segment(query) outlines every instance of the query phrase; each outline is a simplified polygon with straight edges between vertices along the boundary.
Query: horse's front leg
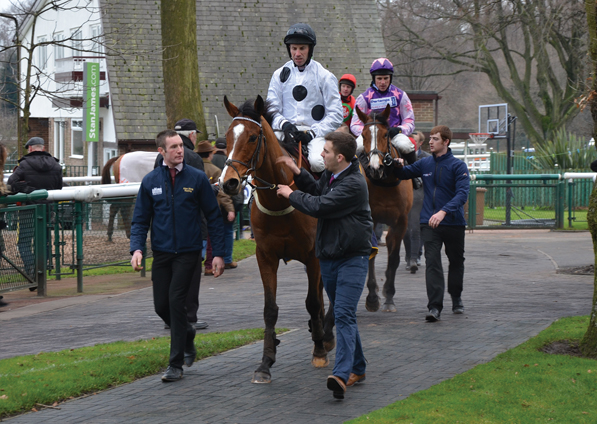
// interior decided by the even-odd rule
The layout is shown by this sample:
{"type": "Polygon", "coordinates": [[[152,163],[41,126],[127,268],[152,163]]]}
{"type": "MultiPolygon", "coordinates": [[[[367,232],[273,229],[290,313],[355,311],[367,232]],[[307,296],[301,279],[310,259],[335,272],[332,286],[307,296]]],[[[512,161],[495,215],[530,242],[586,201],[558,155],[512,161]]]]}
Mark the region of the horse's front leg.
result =
{"type": "MultiPolygon", "coordinates": [[[[327,357],[327,351],[324,346],[324,328],[323,324],[324,316],[323,289],[323,285],[321,279],[319,262],[313,253],[306,263],[308,278],[308,292],[306,300],[306,308],[310,315],[309,326],[314,344],[312,365],[318,368],[325,367],[330,363],[327,357]]],[[[333,330],[332,332],[332,341],[333,339],[333,330]]]]}
{"type": "Polygon", "coordinates": [[[399,266],[400,260],[400,251],[402,239],[406,230],[406,220],[401,218],[397,226],[389,228],[386,238],[388,253],[388,260],[386,272],[386,280],[383,287],[382,294],[385,299],[385,302],[382,308],[382,312],[396,312],[396,308],[393,300],[396,292],[395,285],[395,281],[396,271],[399,266]]]}
{"type": "Polygon", "coordinates": [[[270,369],[276,360],[276,348],[280,341],[276,338],[275,327],[278,316],[278,307],[276,303],[277,279],[277,273],[279,262],[274,253],[267,254],[257,247],[256,254],[264,290],[264,319],[265,323],[263,356],[261,365],[257,369],[252,380],[253,383],[271,383],[271,374],[270,369]]]}
{"type": "Polygon", "coordinates": [[[368,277],[367,282],[367,287],[369,292],[366,298],[366,309],[370,312],[375,312],[379,310],[380,304],[380,300],[378,294],[378,286],[376,281],[375,270],[375,257],[369,259],[368,277]]]}

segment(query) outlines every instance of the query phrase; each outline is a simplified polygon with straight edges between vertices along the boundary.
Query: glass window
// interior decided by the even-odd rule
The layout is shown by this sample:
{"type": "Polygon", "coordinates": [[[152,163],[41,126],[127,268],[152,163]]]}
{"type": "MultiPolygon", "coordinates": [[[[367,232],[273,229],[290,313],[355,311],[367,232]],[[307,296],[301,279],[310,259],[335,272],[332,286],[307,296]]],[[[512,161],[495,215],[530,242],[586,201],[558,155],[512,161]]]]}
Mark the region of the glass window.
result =
{"type": "Polygon", "coordinates": [[[103,53],[103,49],[101,37],[101,27],[98,25],[96,25],[91,27],[91,34],[92,38],[91,42],[92,44],[91,48],[93,52],[99,55],[103,53]]]}
{"type": "Polygon", "coordinates": [[[42,37],[38,37],[37,43],[38,45],[37,49],[38,53],[38,67],[41,69],[45,69],[47,64],[47,46],[46,44],[40,45],[39,44],[47,42],[47,37],[45,36],[40,36],[42,37]]]}
{"type": "Polygon", "coordinates": [[[72,55],[75,56],[80,56],[82,53],[83,48],[82,33],[80,29],[76,29],[71,31],[71,37],[72,55]]]}
{"type": "Polygon", "coordinates": [[[58,44],[54,44],[54,56],[55,60],[64,58],[64,47],[62,44],[64,37],[63,33],[55,33],[54,36],[54,42],[58,44]]]}
{"type": "Polygon", "coordinates": [[[54,156],[58,159],[61,164],[64,164],[64,152],[65,136],[65,132],[66,122],[62,121],[55,121],[55,126],[54,149],[54,156]]]}
{"type": "Polygon", "coordinates": [[[84,147],[82,133],[82,121],[78,121],[72,120],[72,132],[71,155],[74,156],[84,156],[84,147]]]}

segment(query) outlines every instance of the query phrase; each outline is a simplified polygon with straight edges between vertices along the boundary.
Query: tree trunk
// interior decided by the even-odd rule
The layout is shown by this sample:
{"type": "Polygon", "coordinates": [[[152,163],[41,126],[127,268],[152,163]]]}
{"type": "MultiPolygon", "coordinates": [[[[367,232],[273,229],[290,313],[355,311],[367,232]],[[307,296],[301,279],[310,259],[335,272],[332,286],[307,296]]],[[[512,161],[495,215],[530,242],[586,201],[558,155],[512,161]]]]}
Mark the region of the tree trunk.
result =
{"type": "MultiPolygon", "coordinates": [[[[594,124],[593,135],[594,139],[597,139],[597,95],[597,83],[596,79],[597,75],[597,2],[594,0],[585,0],[586,11],[588,27],[588,37],[590,41],[589,48],[589,54],[592,66],[592,94],[589,106],[592,114],[594,124]]],[[[594,273],[594,291],[589,326],[580,344],[580,348],[583,354],[588,356],[597,357],[597,274],[594,273]]],[[[597,268],[597,186],[594,186],[589,203],[589,210],[587,214],[587,218],[592,239],[595,258],[593,267],[597,268]]]]}
{"type": "Polygon", "coordinates": [[[161,12],[164,86],[166,102],[166,112],[168,124],[168,128],[173,129],[176,122],[181,119],[186,118],[193,120],[197,125],[198,130],[204,134],[197,139],[207,138],[207,133],[201,98],[199,83],[198,58],[196,25],[196,5],[195,0],[161,0],[161,12]]]}

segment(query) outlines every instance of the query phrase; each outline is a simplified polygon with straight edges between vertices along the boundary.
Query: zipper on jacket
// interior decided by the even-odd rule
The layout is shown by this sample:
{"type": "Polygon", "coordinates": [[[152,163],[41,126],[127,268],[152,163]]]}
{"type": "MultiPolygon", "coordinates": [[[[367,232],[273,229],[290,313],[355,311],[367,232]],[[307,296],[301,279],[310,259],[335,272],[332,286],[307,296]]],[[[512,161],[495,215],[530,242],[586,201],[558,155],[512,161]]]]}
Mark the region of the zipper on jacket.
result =
{"type": "MultiPolygon", "coordinates": [[[[173,242],[175,254],[177,253],[177,241],[176,236],[175,219],[174,196],[174,187],[172,184],[171,176],[167,175],[167,178],[165,186],[168,188],[171,187],[170,200],[171,200],[168,205],[172,208],[172,215],[173,223],[172,221],[173,229],[173,242]]],[[[167,165],[165,168],[169,172],[167,165]]],[[[168,199],[168,195],[166,198],[168,199]]]]}

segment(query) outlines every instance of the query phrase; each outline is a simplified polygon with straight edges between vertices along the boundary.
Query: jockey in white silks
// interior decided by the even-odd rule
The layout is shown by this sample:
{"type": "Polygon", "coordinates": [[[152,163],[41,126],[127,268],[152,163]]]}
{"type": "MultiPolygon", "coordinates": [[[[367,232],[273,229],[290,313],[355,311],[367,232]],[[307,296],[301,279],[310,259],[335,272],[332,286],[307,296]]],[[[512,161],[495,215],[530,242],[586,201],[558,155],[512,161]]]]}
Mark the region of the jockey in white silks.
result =
{"type": "Polygon", "coordinates": [[[291,58],[284,66],[275,71],[269,85],[267,100],[274,112],[272,126],[279,140],[289,138],[308,146],[308,158],[312,172],[323,172],[324,162],[321,153],[325,144],[324,135],[339,128],[343,120],[342,104],[338,90],[338,82],[336,77],[319,63],[312,59],[313,49],[316,44],[316,35],[308,24],[298,23],[290,27],[284,40],[291,58]]]}

